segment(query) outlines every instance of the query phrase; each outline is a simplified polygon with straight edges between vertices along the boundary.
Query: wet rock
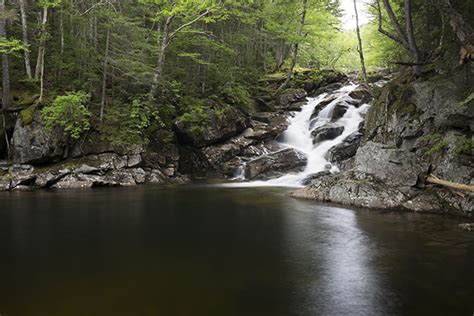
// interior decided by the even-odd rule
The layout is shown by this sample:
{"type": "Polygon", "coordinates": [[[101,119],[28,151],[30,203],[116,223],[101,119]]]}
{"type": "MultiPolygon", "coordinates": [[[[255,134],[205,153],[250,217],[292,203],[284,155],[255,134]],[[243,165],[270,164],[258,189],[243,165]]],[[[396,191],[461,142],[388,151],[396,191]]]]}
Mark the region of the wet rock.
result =
{"type": "Polygon", "coordinates": [[[292,196],[298,198],[312,199],[325,202],[333,202],[347,205],[351,205],[370,208],[385,209],[395,209],[407,200],[405,194],[399,190],[395,188],[385,186],[376,180],[372,181],[368,179],[357,179],[355,175],[341,174],[320,177],[312,181],[312,185],[296,191],[292,193],[292,196]]]}
{"type": "Polygon", "coordinates": [[[292,111],[296,112],[301,111],[302,107],[307,103],[305,102],[294,102],[296,103],[292,103],[286,108],[288,111],[292,111]]]}
{"type": "Polygon", "coordinates": [[[313,137],[313,144],[319,143],[325,141],[334,139],[343,134],[344,130],[344,126],[325,125],[323,126],[315,129],[311,134],[313,137]]]}
{"type": "Polygon", "coordinates": [[[336,100],[338,96],[334,94],[331,94],[327,96],[320,102],[319,102],[317,106],[315,107],[311,116],[311,120],[312,119],[316,118],[323,109],[328,105],[336,100]]]}
{"type": "Polygon", "coordinates": [[[207,145],[211,145],[228,139],[244,131],[249,126],[250,122],[249,118],[244,113],[233,107],[229,106],[223,106],[213,102],[212,104],[206,112],[204,121],[197,125],[192,119],[190,120],[183,117],[180,118],[175,122],[174,127],[179,140],[183,144],[189,144],[198,147],[203,147],[207,145]]]}
{"type": "Polygon", "coordinates": [[[459,224],[459,228],[461,228],[463,230],[471,232],[474,231],[474,223],[462,223],[464,224],[459,224]]]}
{"type": "Polygon", "coordinates": [[[342,118],[347,111],[349,107],[347,103],[344,101],[342,101],[335,105],[332,115],[332,121],[334,122],[342,118]]]}
{"type": "Polygon", "coordinates": [[[264,178],[272,177],[293,171],[302,171],[306,165],[307,161],[307,158],[305,154],[294,149],[285,149],[280,151],[263,156],[248,162],[245,167],[245,175],[247,179],[264,178]]]}
{"type": "Polygon", "coordinates": [[[304,179],[303,180],[301,184],[305,186],[308,186],[314,183],[315,181],[316,180],[322,177],[331,175],[331,172],[327,170],[325,170],[308,176],[304,179]]]}
{"type": "Polygon", "coordinates": [[[262,122],[268,124],[275,115],[275,113],[271,112],[260,112],[256,113],[253,113],[252,115],[252,119],[256,121],[262,122]]]}
{"type": "Polygon", "coordinates": [[[355,104],[357,106],[370,102],[372,98],[372,94],[369,87],[367,85],[363,84],[357,87],[352,91],[348,95],[355,100],[359,101],[357,102],[359,103],[355,104]]]}
{"type": "Polygon", "coordinates": [[[315,95],[319,95],[323,93],[331,93],[336,91],[342,88],[343,86],[343,84],[339,82],[336,82],[322,87],[317,90],[314,94],[315,95]]]}
{"type": "Polygon", "coordinates": [[[11,181],[10,187],[12,189],[18,186],[30,186],[34,184],[37,176],[34,174],[33,170],[22,170],[18,171],[14,171],[10,173],[11,181]]]}
{"type": "Polygon", "coordinates": [[[58,161],[65,155],[65,140],[57,131],[47,131],[44,127],[39,113],[38,112],[34,114],[34,119],[30,124],[24,125],[21,118],[18,118],[15,127],[12,139],[12,147],[13,159],[15,163],[24,164],[39,164],[58,161]]]}
{"type": "Polygon", "coordinates": [[[74,173],[77,174],[92,174],[97,173],[101,171],[101,169],[84,164],[82,164],[82,165],[75,169],[74,168],[74,173]]]}
{"type": "Polygon", "coordinates": [[[0,176],[0,192],[3,191],[9,191],[10,189],[10,185],[11,181],[10,180],[0,176]]]}
{"type": "Polygon", "coordinates": [[[71,170],[66,168],[66,169],[53,170],[49,171],[43,171],[38,173],[36,180],[35,185],[42,188],[49,188],[68,175],[71,174],[71,170]]]}
{"type": "Polygon", "coordinates": [[[146,176],[146,181],[147,183],[156,184],[162,184],[166,183],[167,179],[167,175],[166,177],[159,169],[153,169],[148,172],[146,176]]]}
{"type": "Polygon", "coordinates": [[[277,103],[282,107],[288,108],[292,103],[300,102],[304,100],[308,96],[307,92],[303,89],[290,89],[283,91],[277,98],[277,103]]]}
{"type": "Polygon", "coordinates": [[[361,132],[355,132],[347,137],[343,142],[331,148],[328,152],[328,160],[331,162],[335,162],[339,163],[355,156],[356,154],[363,136],[361,132]]]}

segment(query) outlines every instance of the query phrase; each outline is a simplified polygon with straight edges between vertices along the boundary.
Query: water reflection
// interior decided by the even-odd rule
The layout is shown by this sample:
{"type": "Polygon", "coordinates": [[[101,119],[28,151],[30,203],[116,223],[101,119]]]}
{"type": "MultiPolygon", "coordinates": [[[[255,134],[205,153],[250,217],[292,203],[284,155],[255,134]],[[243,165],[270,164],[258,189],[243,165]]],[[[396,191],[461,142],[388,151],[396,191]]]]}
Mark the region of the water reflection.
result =
{"type": "Polygon", "coordinates": [[[443,218],[347,209],[290,199],[285,190],[273,188],[229,189],[203,187],[143,188],[70,192],[42,192],[0,195],[0,313],[10,315],[264,315],[367,315],[416,313],[433,315],[452,314],[467,314],[474,309],[473,290],[474,235],[455,231],[456,221],[443,218]]]}

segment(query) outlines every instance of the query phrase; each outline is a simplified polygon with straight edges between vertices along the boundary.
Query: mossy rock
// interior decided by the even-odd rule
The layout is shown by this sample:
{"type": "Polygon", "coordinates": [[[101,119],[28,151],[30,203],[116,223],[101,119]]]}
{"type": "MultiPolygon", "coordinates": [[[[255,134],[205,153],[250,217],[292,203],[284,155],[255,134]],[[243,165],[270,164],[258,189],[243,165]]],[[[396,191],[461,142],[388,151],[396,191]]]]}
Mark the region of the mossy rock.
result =
{"type": "Polygon", "coordinates": [[[35,104],[33,104],[26,108],[21,111],[20,112],[20,117],[22,122],[24,126],[29,125],[33,122],[35,114],[37,109],[37,105],[35,104]]]}
{"type": "Polygon", "coordinates": [[[38,101],[39,97],[40,96],[29,91],[17,91],[19,92],[15,92],[12,94],[12,98],[14,106],[19,107],[24,107],[22,108],[28,107],[34,104],[38,101]]]}

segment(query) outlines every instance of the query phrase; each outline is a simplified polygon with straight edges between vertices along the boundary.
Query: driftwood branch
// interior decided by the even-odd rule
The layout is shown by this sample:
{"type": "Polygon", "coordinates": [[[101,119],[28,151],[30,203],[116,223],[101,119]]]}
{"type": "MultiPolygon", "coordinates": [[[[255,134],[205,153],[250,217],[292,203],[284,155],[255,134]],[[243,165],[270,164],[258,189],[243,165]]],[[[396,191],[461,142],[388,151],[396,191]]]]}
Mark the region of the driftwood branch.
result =
{"type": "Polygon", "coordinates": [[[445,180],[443,180],[431,174],[425,178],[426,183],[434,184],[442,186],[448,188],[456,190],[474,192],[474,186],[458,183],[453,182],[445,180]]]}

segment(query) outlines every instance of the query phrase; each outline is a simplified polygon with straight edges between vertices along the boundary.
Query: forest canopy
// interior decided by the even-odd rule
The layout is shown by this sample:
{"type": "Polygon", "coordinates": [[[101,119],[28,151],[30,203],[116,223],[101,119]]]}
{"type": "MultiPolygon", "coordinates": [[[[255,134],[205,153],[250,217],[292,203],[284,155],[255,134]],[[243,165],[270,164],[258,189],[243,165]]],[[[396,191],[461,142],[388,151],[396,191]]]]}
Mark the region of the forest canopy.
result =
{"type": "MultiPolygon", "coordinates": [[[[2,55],[2,109],[33,110],[61,103],[61,97],[75,95],[88,96],[84,102],[72,102],[68,111],[85,111],[90,125],[112,142],[136,142],[145,139],[146,129],[169,128],[174,118],[190,113],[196,114],[209,100],[243,108],[248,107],[259,86],[260,79],[269,74],[290,74],[303,68],[360,71],[359,48],[354,30],[342,30],[340,0],[235,0],[221,1],[199,0],[176,1],[160,0],[0,0],[0,51],[2,55]]],[[[380,69],[395,70],[402,66],[412,66],[418,76],[428,71],[442,71],[456,66],[461,59],[474,55],[472,25],[474,18],[474,2],[457,0],[370,0],[369,4],[370,22],[361,27],[362,46],[368,71],[380,69]]]]}

